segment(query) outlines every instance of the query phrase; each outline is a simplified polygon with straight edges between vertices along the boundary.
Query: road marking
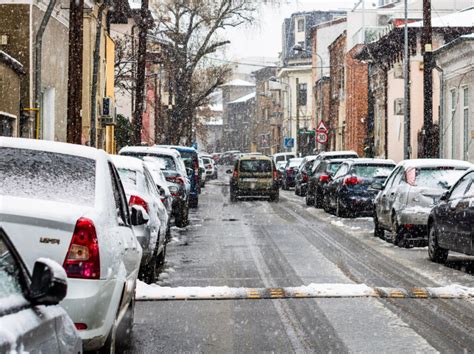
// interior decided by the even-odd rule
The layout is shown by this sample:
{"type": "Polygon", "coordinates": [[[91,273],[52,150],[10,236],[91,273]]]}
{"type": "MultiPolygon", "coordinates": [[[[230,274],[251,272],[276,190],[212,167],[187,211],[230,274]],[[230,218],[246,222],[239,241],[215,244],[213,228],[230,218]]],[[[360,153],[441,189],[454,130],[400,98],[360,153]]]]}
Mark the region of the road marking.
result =
{"type": "Polygon", "coordinates": [[[171,287],[150,286],[144,285],[140,285],[136,292],[136,301],[167,301],[222,300],[234,300],[249,299],[253,300],[266,299],[317,298],[354,298],[367,297],[409,299],[470,299],[474,298],[474,288],[464,287],[459,285],[443,287],[419,287],[407,288],[369,287],[364,284],[311,284],[307,286],[278,288],[242,288],[220,287],[179,287],[175,288],[171,287]]]}

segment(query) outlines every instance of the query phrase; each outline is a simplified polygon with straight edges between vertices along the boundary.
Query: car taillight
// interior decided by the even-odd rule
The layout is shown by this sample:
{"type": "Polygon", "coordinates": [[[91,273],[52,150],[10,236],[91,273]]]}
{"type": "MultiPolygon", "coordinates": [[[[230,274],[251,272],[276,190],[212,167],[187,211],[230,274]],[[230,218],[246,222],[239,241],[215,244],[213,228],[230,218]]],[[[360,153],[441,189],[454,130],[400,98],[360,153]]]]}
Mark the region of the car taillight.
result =
{"type": "Polygon", "coordinates": [[[63,266],[69,278],[98,279],[100,278],[100,263],[99,246],[96,231],[94,224],[90,219],[85,218],[81,218],[77,220],[72,238],[63,266]]]}
{"type": "Polygon", "coordinates": [[[303,174],[302,180],[305,182],[309,181],[308,180],[308,175],[307,174],[303,174]]]}
{"type": "Polygon", "coordinates": [[[273,172],[273,178],[274,180],[278,179],[278,172],[279,171],[275,170],[273,172]]]}
{"type": "Polygon", "coordinates": [[[233,176],[234,178],[238,178],[238,171],[236,170],[233,171],[233,176]]]}
{"type": "Polygon", "coordinates": [[[166,177],[166,180],[170,182],[175,183],[182,185],[186,184],[185,183],[184,178],[180,176],[170,176],[166,177]]]}
{"type": "Polygon", "coordinates": [[[133,205],[138,205],[143,207],[148,214],[149,210],[147,202],[140,197],[138,196],[132,195],[130,198],[129,203],[130,208],[133,205]]]}
{"type": "Polygon", "coordinates": [[[354,185],[358,183],[359,181],[359,179],[357,177],[353,176],[349,177],[346,177],[343,182],[344,185],[354,185]]]}
{"type": "Polygon", "coordinates": [[[327,175],[322,175],[319,177],[319,181],[322,182],[328,182],[329,180],[329,176],[327,175]]]}

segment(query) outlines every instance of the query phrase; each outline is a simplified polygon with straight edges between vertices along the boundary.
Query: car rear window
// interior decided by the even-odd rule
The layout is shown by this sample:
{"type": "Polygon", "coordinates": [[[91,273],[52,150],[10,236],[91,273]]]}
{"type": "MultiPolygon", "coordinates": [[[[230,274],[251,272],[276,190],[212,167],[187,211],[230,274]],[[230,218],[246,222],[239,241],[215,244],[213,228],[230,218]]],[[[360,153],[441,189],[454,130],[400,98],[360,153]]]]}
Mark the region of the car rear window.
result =
{"type": "Polygon", "coordinates": [[[342,155],[333,155],[323,157],[326,159],[344,159],[357,158],[359,157],[355,154],[344,154],[342,155]]]}
{"type": "Polygon", "coordinates": [[[272,172],[272,165],[271,161],[265,160],[241,160],[240,163],[240,172],[247,173],[259,173],[272,172]]]}
{"type": "Polygon", "coordinates": [[[357,176],[363,178],[372,178],[378,175],[383,175],[387,176],[392,171],[395,166],[382,164],[381,165],[369,164],[357,164],[359,165],[354,165],[352,168],[352,173],[357,176]]]}
{"type": "Polygon", "coordinates": [[[0,150],[0,194],[10,196],[21,197],[85,205],[94,205],[95,199],[95,185],[96,161],[92,159],[65,154],[27,149],[3,147],[0,150]]]}
{"type": "Polygon", "coordinates": [[[137,172],[134,170],[127,169],[123,168],[118,168],[118,170],[122,183],[127,185],[134,186],[137,184],[137,172]]]}
{"type": "Polygon", "coordinates": [[[327,168],[327,171],[332,174],[334,174],[338,169],[342,163],[342,161],[340,162],[334,162],[329,164],[327,168]]]}
{"type": "Polygon", "coordinates": [[[145,156],[146,156],[150,157],[154,159],[154,161],[158,162],[162,168],[162,169],[169,170],[177,170],[175,162],[172,156],[159,154],[150,152],[143,152],[127,151],[125,152],[121,152],[120,155],[131,156],[139,158],[143,160],[145,156]]]}
{"type": "Polygon", "coordinates": [[[405,178],[406,178],[407,183],[413,186],[420,186],[429,188],[448,189],[464,174],[467,168],[458,168],[450,166],[440,166],[436,167],[414,168],[407,169],[405,178]]]}

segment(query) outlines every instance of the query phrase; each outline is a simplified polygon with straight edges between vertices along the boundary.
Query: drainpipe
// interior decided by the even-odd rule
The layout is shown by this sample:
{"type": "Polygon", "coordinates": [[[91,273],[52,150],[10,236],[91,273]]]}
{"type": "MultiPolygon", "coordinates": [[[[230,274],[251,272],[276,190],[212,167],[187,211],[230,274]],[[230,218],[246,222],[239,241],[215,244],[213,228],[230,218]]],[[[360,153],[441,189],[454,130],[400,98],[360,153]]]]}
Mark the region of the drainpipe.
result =
{"type": "Polygon", "coordinates": [[[435,65],[434,68],[435,69],[441,73],[440,84],[440,99],[439,122],[439,154],[440,158],[444,158],[444,123],[443,125],[445,118],[445,107],[444,94],[445,86],[444,71],[439,65],[435,65]]]}
{"type": "Polygon", "coordinates": [[[96,147],[96,114],[97,94],[98,74],[98,70],[100,55],[100,45],[101,41],[102,29],[103,12],[107,6],[106,0],[99,7],[98,11],[95,43],[93,61],[93,71],[91,93],[91,114],[90,137],[90,146],[96,147]]]}
{"type": "MultiPolygon", "coordinates": [[[[42,49],[42,45],[43,35],[57,1],[58,0],[50,0],[46,11],[44,15],[38,30],[36,34],[35,43],[34,48],[35,46],[35,85],[34,89],[35,97],[35,107],[39,109],[40,107],[41,85],[41,71],[42,49]]],[[[36,124],[41,124],[37,120],[36,124]]],[[[38,130],[38,126],[36,129],[38,130]]]]}

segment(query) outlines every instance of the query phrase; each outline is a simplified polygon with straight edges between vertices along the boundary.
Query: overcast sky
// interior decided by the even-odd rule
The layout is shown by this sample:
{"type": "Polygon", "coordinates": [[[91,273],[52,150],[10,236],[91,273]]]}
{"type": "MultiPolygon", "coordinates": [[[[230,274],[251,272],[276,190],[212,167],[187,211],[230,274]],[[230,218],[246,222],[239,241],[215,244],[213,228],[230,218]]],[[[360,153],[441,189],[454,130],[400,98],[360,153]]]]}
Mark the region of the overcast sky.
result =
{"type": "MultiPolygon", "coordinates": [[[[263,56],[276,58],[281,50],[281,30],[283,19],[289,17],[293,12],[308,10],[327,10],[352,9],[357,0],[287,0],[287,4],[282,0],[282,5],[278,6],[262,5],[259,14],[259,18],[254,25],[242,26],[235,29],[230,29],[226,31],[226,36],[231,42],[225,52],[225,56],[229,59],[234,60],[245,57],[250,57],[263,56]]],[[[377,3],[377,0],[372,1],[377,3]]]]}

